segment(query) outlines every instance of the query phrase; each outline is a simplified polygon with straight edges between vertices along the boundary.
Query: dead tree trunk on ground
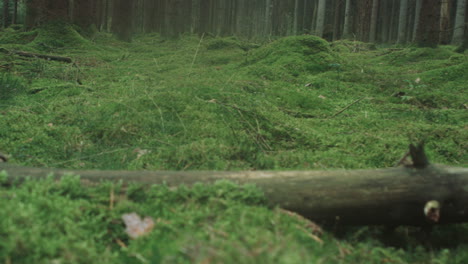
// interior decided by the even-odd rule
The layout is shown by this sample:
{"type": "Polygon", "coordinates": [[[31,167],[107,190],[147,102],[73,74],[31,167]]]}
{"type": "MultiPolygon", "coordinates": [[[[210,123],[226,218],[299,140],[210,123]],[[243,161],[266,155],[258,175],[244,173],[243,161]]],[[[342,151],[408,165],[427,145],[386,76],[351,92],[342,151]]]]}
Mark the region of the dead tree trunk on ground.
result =
{"type": "Polygon", "coordinates": [[[138,182],[146,184],[159,184],[166,183],[172,187],[183,184],[190,185],[198,182],[209,183],[224,179],[243,184],[254,184],[264,191],[269,204],[299,213],[306,217],[319,223],[340,223],[346,225],[423,225],[427,223],[424,208],[427,202],[435,200],[441,204],[439,224],[468,222],[468,168],[460,168],[437,166],[429,166],[425,168],[413,168],[405,167],[371,170],[338,170],[316,171],[256,171],[234,172],[208,172],[198,171],[194,172],[162,171],[101,171],[97,170],[75,171],[71,170],[21,167],[0,163],[0,171],[6,171],[8,176],[7,184],[28,179],[44,178],[51,173],[58,178],[68,174],[80,175],[84,184],[106,180],[117,182],[138,182]]]}

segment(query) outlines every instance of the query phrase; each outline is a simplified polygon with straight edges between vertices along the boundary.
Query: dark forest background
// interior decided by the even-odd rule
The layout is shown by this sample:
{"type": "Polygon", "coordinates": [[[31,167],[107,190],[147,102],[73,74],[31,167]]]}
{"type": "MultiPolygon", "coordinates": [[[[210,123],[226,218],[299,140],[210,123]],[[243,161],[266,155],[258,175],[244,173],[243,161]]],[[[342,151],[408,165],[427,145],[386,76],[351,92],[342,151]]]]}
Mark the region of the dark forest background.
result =
{"type": "Polygon", "coordinates": [[[59,20],[72,22],[84,28],[93,27],[97,30],[115,32],[120,39],[130,41],[133,34],[155,32],[167,37],[176,37],[184,33],[243,37],[251,39],[266,39],[273,37],[303,34],[313,34],[329,40],[348,39],[370,42],[406,44],[413,41],[423,46],[433,46],[439,44],[459,44],[467,40],[466,25],[466,15],[467,9],[466,0],[1,0],[3,27],[22,22],[28,29],[53,20],[59,20]]]}

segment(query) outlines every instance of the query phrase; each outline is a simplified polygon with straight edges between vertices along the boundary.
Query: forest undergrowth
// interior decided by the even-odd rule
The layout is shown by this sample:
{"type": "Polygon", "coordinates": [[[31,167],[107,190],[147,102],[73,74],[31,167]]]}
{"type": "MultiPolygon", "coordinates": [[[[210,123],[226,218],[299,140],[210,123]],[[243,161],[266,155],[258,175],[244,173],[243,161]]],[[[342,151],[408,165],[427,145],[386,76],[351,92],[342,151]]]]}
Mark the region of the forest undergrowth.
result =
{"type": "MultiPolygon", "coordinates": [[[[327,42],[312,36],[296,36],[263,43],[253,43],[232,37],[220,38],[187,35],[175,40],[149,34],[136,37],[132,43],[119,42],[106,33],[77,32],[75,28],[54,25],[30,32],[21,32],[10,28],[0,33],[0,139],[0,150],[9,154],[11,163],[29,166],[82,169],[167,170],[221,170],[348,169],[393,167],[405,153],[409,143],[424,140],[431,162],[455,166],[468,165],[467,95],[468,55],[456,53],[454,46],[441,46],[435,49],[406,46],[383,47],[354,41],[327,42]],[[21,57],[7,51],[21,51],[70,57],[73,63],[21,57]]],[[[77,178],[70,176],[57,183],[52,180],[0,187],[0,237],[0,261],[7,263],[466,263],[468,259],[468,227],[464,225],[437,227],[429,237],[415,228],[401,227],[391,233],[381,227],[321,231],[308,221],[278,209],[266,207],[261,193],[252,186],[239,186],[224,182],[211,186],[173,189],[163,186],[144,188],[137,185],[126,188],[108,183],[90,188],[81,187],[77,178]],[[121,215],[130,212],[152,217],[156,222],[153,232],[132,241],[125,233],[121,215]]]]}

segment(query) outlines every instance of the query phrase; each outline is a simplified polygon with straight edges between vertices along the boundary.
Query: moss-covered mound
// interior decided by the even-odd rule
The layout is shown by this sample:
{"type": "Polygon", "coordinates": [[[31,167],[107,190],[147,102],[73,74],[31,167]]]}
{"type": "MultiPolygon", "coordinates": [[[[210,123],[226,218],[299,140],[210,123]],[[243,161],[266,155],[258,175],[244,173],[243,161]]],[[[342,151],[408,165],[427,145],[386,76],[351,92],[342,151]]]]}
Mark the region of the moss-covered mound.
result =
{"type": "Polygon", "coordinates": [[[85,45],[89,44],[89,41],[82,37],[72,25],[65,24],[57,22],[55,22],[44,25],[37,29],[38,35],[30,44],[34,47],[40,50],[48,51],[56,48],[75,47],[82,47],[85,45]]]}
{"type": "Polygon", "coordinates": [[[229,64],[227,63],[240,62],[245,57],[246,51],[250,48],[250,44],[243,42],[234,37],[228,37],[224,38],[212,38],[201,40],[203,44],[203,48],[199,51],[198,55],[200,55],[195,59],[199,62],[206,65],[210,65],[219,66],[229,64]]]}
{"type": "Polygon", "coordinates": [[[334,54],[330,48],[328,43],[324,40],[315,36],[305,35],[301,36],[295,36],[283,38],[262,47],[253,51],[247,59],[246,65],[250,65],[249,70],[253,73],[267,79],[276,79],[275,76],[280,77],[286,74],[296,77],[302,74],[318,73],[327,70],[330,64],[336,60],[334,54]]]}
{"type": "Polygon", "coordinates": [[[15,27],[11,27],[4,29],[4,30],[0,35],[0,44],[26,44],[32,41],[37,35],[37,34],[36,30],[31,31],[23,32],[15,27]]]}
{"type": "Polygon", "coordinates": [[[382,57],[385,61],[389,61],[396,66],[400,65],[413,64],[423,61],[429,61],[433,63],[450,59],[454,59],[463,60],[464,55],[456,53],[453,49],[453,47],[447,46],[443,46],[436,48],[418,48],[416,47],[404,49],[387,54],[382,57]]]}

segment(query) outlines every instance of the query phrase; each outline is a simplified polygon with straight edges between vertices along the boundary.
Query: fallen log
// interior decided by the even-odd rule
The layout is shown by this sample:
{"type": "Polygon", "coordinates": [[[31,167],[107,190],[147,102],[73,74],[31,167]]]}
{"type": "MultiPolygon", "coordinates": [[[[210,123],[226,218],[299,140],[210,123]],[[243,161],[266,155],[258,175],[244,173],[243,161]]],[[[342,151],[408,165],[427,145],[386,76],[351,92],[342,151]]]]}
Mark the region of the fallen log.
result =
{"type": "Polygon", "coordinates": [[[20,182],[26,179],[35,179],[44,178],[51,174],[58,178],[69,174],[80,175],[83,183],[88,184],[105,180],[116,182],[138,182],[146,184],[190,185],[198,182],[209,183],[224,179],[243,184],[247,183],[254,184],[264,191],[269,204],[296,212],[318,223],[340,223],[346,225],[426,225],[428,220],[424,213],[424,207],[430,201],[437,201],[441,204],[439,224],[468,222],[468,168],[459,168],[430,165],[424,168],[404,167],[368,170],[286,171],[246,171],[232,172],[194,171],[190,172],[176,171],[121,171],[75,170],[21,167],[0,162],[0,171],[4,171],[8,174],[6,183],[20,182]]]}
{"type": "Polygon", "coordinates": [[[27,52],[21,51],[14,51],[8,50],[4,48],[0,48],[0,51],[6,53],[10,53],[25,57],[37,58],[49,60],[59,61],[68,63],[72,63],[72,59],[68,57],[65,57],[53,55],[49,55],[34,53],[27,52]]]}

